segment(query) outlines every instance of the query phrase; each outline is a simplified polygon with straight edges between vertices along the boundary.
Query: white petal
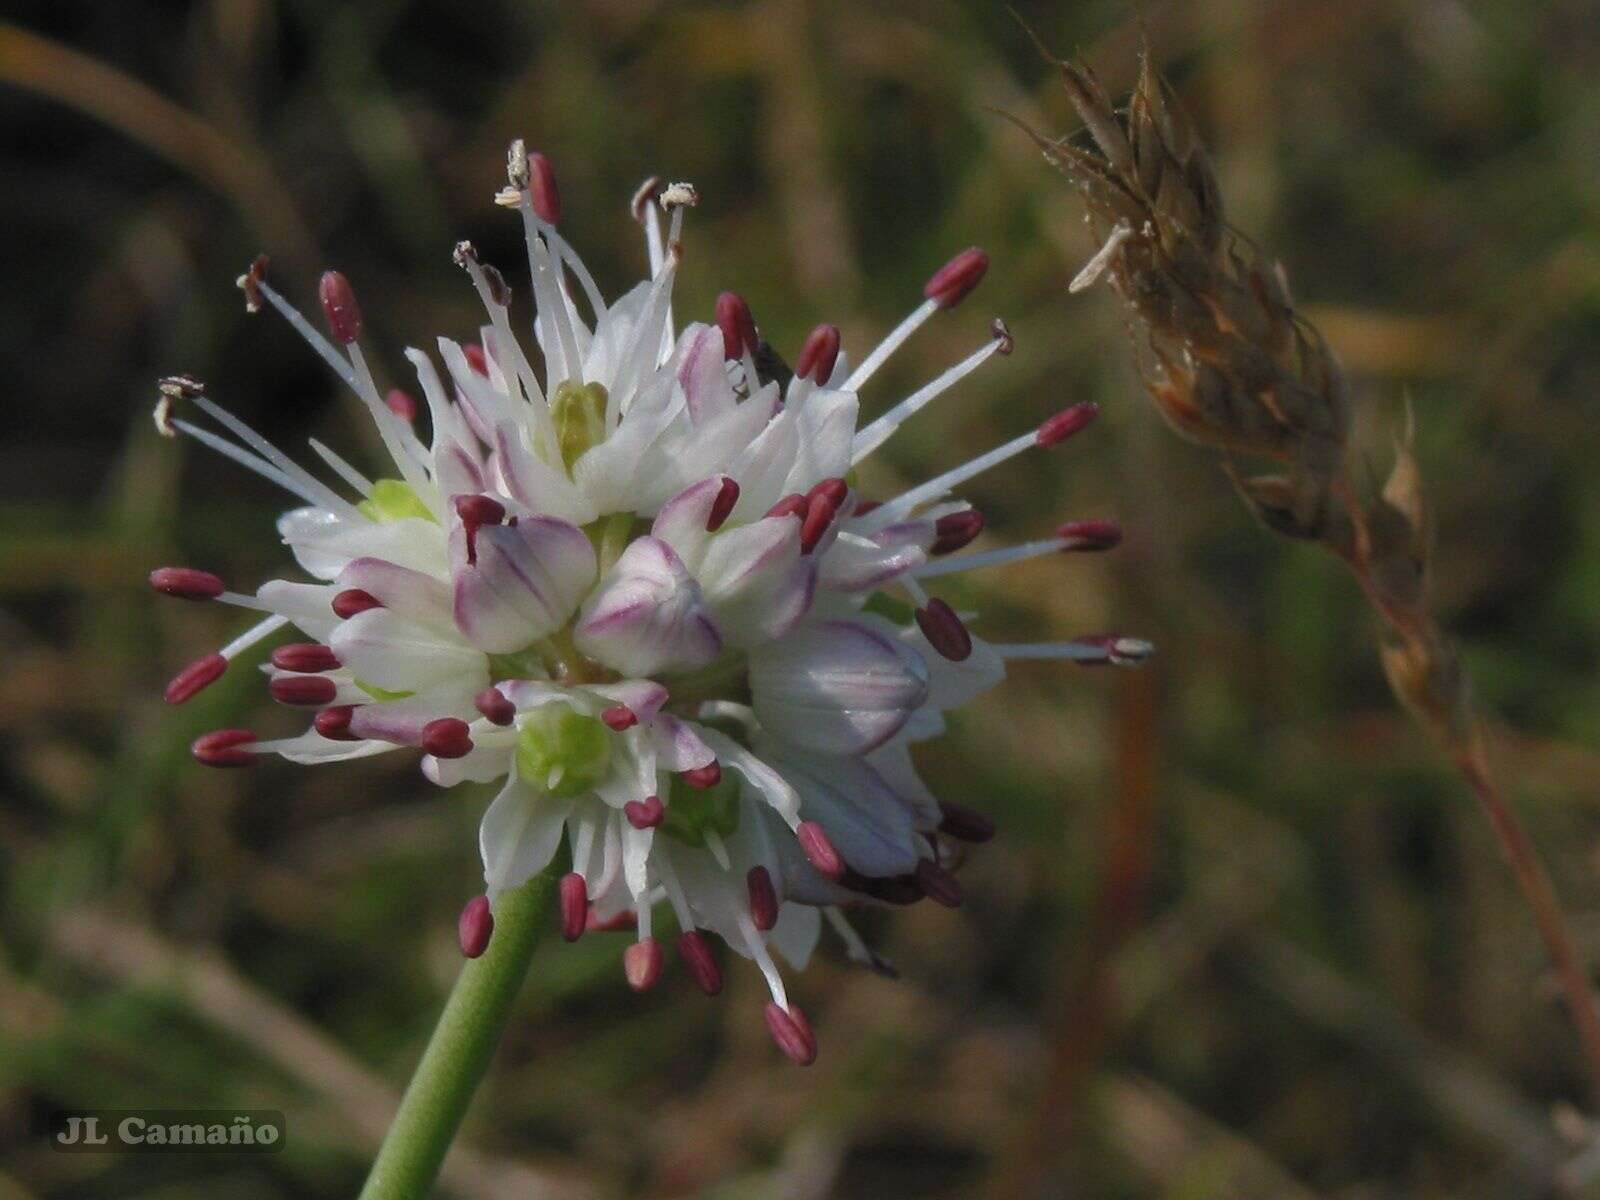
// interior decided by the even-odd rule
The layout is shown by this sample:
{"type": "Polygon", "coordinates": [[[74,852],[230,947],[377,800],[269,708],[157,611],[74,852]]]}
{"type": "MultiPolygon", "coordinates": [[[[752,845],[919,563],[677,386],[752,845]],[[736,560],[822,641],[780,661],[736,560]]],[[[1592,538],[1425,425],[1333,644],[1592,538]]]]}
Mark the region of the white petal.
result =
{"type": "Polygon", "coordinates": [[[855,433],[859,404],[854,393],[838,391],[817,391],[806,399],[799,412],[799,436],[796,448],[796,458],[783,490],[783,494],[807,492],[816,483],[829,478],[843,478],[850,469],[852,444],[855,433]]]}
{"type": "Polygon", "coordinates": [[[340,588],[364,590],[379,600],[385,608],[397,615],[436,632],[447,640],[459,642],[454,623],[450,587],[439,578],[398,565],[391,561],[372,557],[361,557],[350,562],[339,575],[340,588]]]}
{"type": "Polygon", "coordinates": [[[788,743],[830,755],[862,754],[883,743],[902,727],[928,691],[928,672],[920,654],[858,621],[829,620],[812,623],[779,640],[750,651],[752,706],[764,728],[788,743]]]}
{"type": "Polygon", "coordinates": [[[786,903],[781,906],[777,923],[769,934],[769,943],[797,970],[804,969],[819,940],[821,915],[817,907],[796,903],[786,903]]]}
{"type": "Polygon", "coordinates": [[[570,801],[559,801],[540,795],[520,780],[512,778],[486,811],[480,827],[480,846],[488,894],[492,898],[504,891],[520,886],[548,865],[558,847],[566,818],[572,807],[570,801]]]}
{"type": "Polygon", "coordinates": [[[727,644],[743,648],[784,636],[804,618],[815,594],[818,567],[814,557],[800,554],[800,522],[791,517],[774,517],[719,532],[711,538],[696,576],[727,644]]]}
{"type": "Polygon", "coordinates": [[[701,736],[701,728],[666,714],[659,714],[650,726],[652,742],[657,756],[658,769],[673,772],[692,770],[709,765],[716,756],[715,752],[701,736]]]}
{"type": "Polygon", "coordinates": [[[711,663],[721,651],[722,640],[698,587],[670,546],[654,537],[642,537],[632,542],[583,607],[575,632],[576,646],[591,658],[628,676],[648,676],[663,670],[685,670],[711,663]]]}
{"type": "Polygon", "coordinates": [[[278,521],[279,533],[306,572],[320,579],[332,579],[353,559],[365,556],[377,557],[419,571],[442,574],[446,567],[444,531],[433,522],[415,517],[381,523],[344,519],[324,509],[307,507],[286,512],[278,521]]]}
{"type": "Polygon", "coordinates": [[[455,570],[454,615],[458,628],[475,646],[492,653],[516,652],[565,625],[595,580],[597,566],[593,545],[580,528],[553,517],[523,517],[516,526],[480,527],[474,535],[476,563],[467,563],[466,531],[458,527],[450,537],[455,570]]]}
{"type": "Polygon", "coordinates": [[[483,652],[446,638],[387,609],[367,610],[341,623],[331,636],[330,645],[351,676],[388,691],[419,691],[434,685],[463,680],[488,680],[483,652]]]}
{"type": "Polygon", "coordinates": [[[773,763],[801,794],[803,818],[820,823],[848,865],[865,876],[886,877],[908,874],[916,868],[923,842],[916,830],[911,809],[898,798],[870,766],[855,758],[828,759],[797,756],[778,757],[768,748],[773,763]]]}

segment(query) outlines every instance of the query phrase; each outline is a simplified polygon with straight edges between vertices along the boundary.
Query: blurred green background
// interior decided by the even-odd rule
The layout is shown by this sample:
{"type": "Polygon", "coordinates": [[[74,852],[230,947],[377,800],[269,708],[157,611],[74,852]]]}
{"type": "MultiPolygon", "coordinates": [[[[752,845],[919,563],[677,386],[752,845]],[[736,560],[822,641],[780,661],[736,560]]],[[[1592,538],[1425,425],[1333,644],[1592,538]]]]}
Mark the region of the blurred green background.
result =
{"type": "MultiPolygon", "coordinates": [[[[457,967],[454,916],[479,885],[474,832],[482,791],[438,792],[402,760],[207,773],[187,759],[186,742],[216,725],[291,728],[245,669],[178,711],[159,702],[168,675],[231,636],[228,613],[154,599],[142,577],[165,561],[201,564],[251,588],[286,565],[271,524],[283,498],[226,462],[154,436],[154,379],[185,370],[279,444],[367,449],[355,407],[281,321],[246,317],[232,279],[264,250],[284,291],[307,303],[323,265],[350,275],[391,379],[403,346],[472,332],[478,306],[449,252],[462,236],[523,283],[517,223],[490,203],[513,135],[554,158],[566,204],[565,230],[613,296],[644,273],[628,197],[649,172],[696,183],[677,313],[704,319],[722,287],[742,289],[769,338],[791,354],[816,320],[836,320],[857,355],[917,300],[922,279],[957,248],[984,244],[994,269],[974,299],[913,342],[863,397],[870,415],[955,360],[1003,313],[1019,343],[875,458],[863,486],[881,495],[1080,398],[1100,401],[1105,419],[1058,454],[1027,456],[968,487],[998,541],[1040,536],[1067,515],[1119,518],[1129,539],[1113,556],[1042,560],[941,590],[984,611],[983,632],[1020,641],[1118,629],[1156,640],[1161,656],[1141,672],[1027,664],[922,758],[943,793],[993,812],[1002,834],[969,857],[966,907],[866,913],[860,923],[903,973],[896,983],[854,970],[831,943],[793,986],[823,1041],[817,1066],[797,1071],[768,1044],[753,969],[708,1002],[677,971],[645,998],[622,985],[619,934],[547,946],[439,1191],[457,1197],[1441,1197],[1600,1195],[1600,1130],[1541,949],[1476,808],[1390,701],[1374,656],[1372,621],[1333,562],[1256,530],[1207,455],[1175,441],[1143,402],[1114,298],[1064,287],[1093,248],[1069,191],[991,105],[1064,133],[1074,127],[1059,85],[1005,9],[972,0],[321,4],[305,0],[10,3],[0,31],[0,369],[8,413],[0,435],[0,1198],[352,1196],[457,967]],[[265,1158],[62,1156],[37,1132],[52,1109],[130,1106],[262,1106],[288,1114],[288,1149],[265,1158]]],[[[1409,393],[1440,526],[1440,601],[1494,724],[1495,758],[1552,867],[1590,957],[1600,956],[1600,474],[1600,6],[1583,0],[1219,0],[1206,4],[1019,3],[1049,46],[1084,53],[1117,93],[1130,83],[1143,30],[1211,145],[1233,222],[1285,259],[1299,300],[1345,360],[1363,399],[1375,472],[1409,393]]]]}

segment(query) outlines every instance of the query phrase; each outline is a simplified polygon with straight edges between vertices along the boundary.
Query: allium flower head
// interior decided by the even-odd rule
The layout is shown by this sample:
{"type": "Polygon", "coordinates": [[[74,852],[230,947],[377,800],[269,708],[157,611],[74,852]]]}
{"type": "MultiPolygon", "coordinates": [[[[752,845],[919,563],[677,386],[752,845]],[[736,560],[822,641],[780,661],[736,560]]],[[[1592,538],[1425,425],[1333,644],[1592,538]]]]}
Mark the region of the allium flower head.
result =
{"type": "Polygon", "coordinates": [[[788,997],[772,953],[803,966],[827,917],[855,960],[880,965],[838,911],[845,902],[961,902],[945,839],[986,840],[992,829],[979,813],[937,800],[916,774],[910,747],[943,732],[946,713],[999,683],[1010,658],[1130,663],[1149,653],[1144,642],[1111,636],[1022,646],[986,643],[924,586],[941,576],[1061,551],[1107,549],[1120,535],[1109,522],[1070,522],[1049,539],[958,556],[984,529],[980,514],[950,493],[963,482],[1028,450],[1056,446],[1093,419],[1093,406],[1079,405],[881,504],[857,494],[853,470],[911,417],[1013,341],[999,320],[976,351],[870,423],[859,422],[859,391],[916,329],[972,292],[988,266],[982,250],[965,250],[929,279],[922,303],[856,366],[832,325],[817,326],[788,369],[736,293],[720,296],[712,323],[673,324],[672,295],[692,187],[645,185],[633,206],[645,230],[651,276],[609,306],[557,226],[561,207],[549,161],[514,144],[501,202],[523,219],[536,317],[531,355],[512,329],[510,288],[465,242],[455,250],[488,314],[475,344],[438,339],[435,355],[407,350],[428,415],[404,391],[381,392],[361,350],[362,315],[349,282],[330,271],[318,287],[330,342],[269,284],[262,259],[240,280],[249,307],[278,309],[366,405],[390,457],[374,479],[313,440],[333,484],[300,467],[183,378],[163,381],[158,426],[196,439],[283,487],[301,501],[277,526],[309,582],[275,580],[240,595],[203,570],[164,567],[151,575],[159,591],[260,611],[258,625],[174,678],[166,698],[181,703],[221,675],[231,658],[292,623],[308,641],[277,646],[265,670],[274,699],[315,712],[304,735],[263,741],[247,730],[219,730],[195,742],[195,757],[212,766],[246,765],[265,752],[310,764],[419,748],[423,773],[441,787],[467,780],[499,784],[480,826],[486,891],[461,914],[462,951],[481,954],[493,933],[489,901],[548,867],[564,843],[572,867],[559,884],[563,934],[631,927],[624,974],[635,989],[650,988],[662,970],[653,914],[664,902],[676,917],[680,961],[708,994],[723,982],[704,930],[759,966],[772,992],[766,1022],[780,1048],[805,1063],[817,1050],[807,1021],[788,997]],[[207,429],[178,414],[191,406],[216,424],[207,429]]]}

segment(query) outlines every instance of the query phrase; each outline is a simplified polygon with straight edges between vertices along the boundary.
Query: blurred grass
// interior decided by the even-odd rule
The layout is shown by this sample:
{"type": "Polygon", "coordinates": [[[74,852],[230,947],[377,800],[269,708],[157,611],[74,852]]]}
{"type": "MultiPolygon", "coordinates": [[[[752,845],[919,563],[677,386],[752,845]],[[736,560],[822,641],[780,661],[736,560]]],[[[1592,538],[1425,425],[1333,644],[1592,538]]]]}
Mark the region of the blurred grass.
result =
{"type": "MultiPolygon", "coordinates": [[[[301,298],[324,260],[351,275],[389,371],[403,345],[477,324],[449,247],[463,235],[508,268],[520,261],[515,226],[489,204],[507,139],[522,134],[558,163],[573,239],[613,295],[641,273],[642,249],[625,203],[650,171],[697,183],[677,312],[702,317],[724,285],[744,290],[769,336],[791,350],[816,320],[835,319],[859,348],[909,308],[927,271],[964,244],[985,244],[996,266],[975,300],[899,357],[865,401],[878,409],[1008,318],[1019,348],[908,428],[864,481],[882,494],[1075,398],[1100,400],[1107,419],[1059,455],[1025,458],[970,488],[1001,538],[1034,536],[1064,514],[1118,517],[1130,541],[1108,559],[1049,560],[954,587],[999,637],[1057,636],[1114,627],[1154,638],[1163,654],[1147,677],[1028,665],[922,758],[946,794],[993,810],[1003,835],[970,857],[966,909],[868,914],[863,923],[904,974],[898,984],[860,975],[829,951],[794,985],[824,1042],[818,1066],[799,1074],[769,1050],[749,971],[710,1004],[675,977],[647,999],[621,987],[614,935],[547,950],[446,1183],[455,1195],[527,1194],[528,1172],[625,1196],[1169,1196],[1484,1197],[1600,1193],[1582,1079],[1534,937],[1474,812],[1388,701],[1359,599],[1322,561],[1258,535],[1207,463],[1151,424],[1111,301],[1064,290],[1089,247],[1065,189],[986,105],[1068,131],[1065,101],[1009,16],[971,0],[757,3],[311,4],[242,0],[118,6],[20,2],[0,29],[0,356],[14,412],[0,439],[0,885],[0,1197],[325,1197],[350,1194],[454,971],[452,919],[476,879],[472,830],[483,796],[433,791],[402,762],[203,774],[182,756],[195,729],[231,722],[287,729],[241,671],[183,711],[158,703],[167,674],[228,635],[225,613],[153,602],[140,580],[159,561],[194,561],[251,584],[283,563],[270,523],[279,499],[227,464],[157,442],[147,417],[155,377],[186,369],[280,445],[368,436],[311,356],[276,322],[245,320],[231,279],[262,249],[301,298]],[[54,1155],[34,1135],[53,1107],[250,1104],[289,1113],[289,1151],[259,1161],[54,1155]],[[1042,1105],[1071,1106],[1071,1138],[1040,1153],[1026,1135],[1042,1105]]],[[[1130,5],[1018,5],[1049,45],[1085,49],[1114,88],[1130,80],[1142,21],[1213,147],[1235,222],[1291,265],[1301,295],[1381,414],[1411,395],[1441,518],[1441,599],[1501,733],[1498,756],[1593,954],[1600,953],[1600,486],[1592,466],[1600,397],[1600,9],[1590,2],[1266,0],[1130,5]]]]}

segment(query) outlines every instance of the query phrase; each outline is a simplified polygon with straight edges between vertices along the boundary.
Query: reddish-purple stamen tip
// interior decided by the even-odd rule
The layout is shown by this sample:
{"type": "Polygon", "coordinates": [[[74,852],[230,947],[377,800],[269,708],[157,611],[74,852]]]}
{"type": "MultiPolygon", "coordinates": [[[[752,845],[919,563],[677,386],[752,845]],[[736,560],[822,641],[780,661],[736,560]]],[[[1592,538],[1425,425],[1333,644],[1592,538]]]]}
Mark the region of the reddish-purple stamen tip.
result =
{"type": "Polygon", "coordinates": [[[654,828],[661,823],[665,815],[665,806],[659,796],[651,795],[640,801],[629,801],[624,806],[624,815],[633,827],[640,830],[654,828]]]}
{"type": "Polygon", "coordinates": [[[616,732],[621,732],[638,724],[638,718],[632,709],[625,705],[617,705],[603,711],[600,715],[600,719],[607,727],[616,732]]]}
{"type": "Polygon", "coordinates": [[[424,752],[437,758],[451,759],[465,757],[473,748],[469,726],[462,720],[452,717],[442,717],[429,722],[423,727],[421,745],[424,752]]]}
{"type": "Polygon", "coordinates": [[[766,517],[798,516],[803,523],[807,512],[808,503],[806,496],[799,494],[791,494],[781,499],[768,510],[766,517]]]}
{"type": "Polygon", "coordinates": [[[181,567],[162,567],[152,571],[149,576],[149,582],[154,589],[166,595],[189,600],[211,600],[222,594],[225,589],[224,583],[217,575],[197,569],[181,567]]]}
{"type": "Polygon", "coordinates": [[[809,554],[820,542],[830,527],[843,501],[848,494],[848,486],[843,479],[828,478],[813,486],[805,497],[806,507],[802,520],[800,549],[802,554],[809,554]]]}
{"type": "Polygon", "coordinates": [[[796,378],[812,379],[819,384],[826,383],[833,373],[841,345],[841,335],[837,326],[825,323],[817,325],[808,336],[801,350],[795,368],[796,378]]]}
{"type": "Polygon", "coordinates": [[[772,1038],[783,1053],[799,1066],[809,1066],[814,1062],[817,1054],[817,1046],[808,1026],[799,1018],[799,1011],[796,1006],[786,1011],[774,1001],[769,1001],[764,1011],[765,1023],[772,1038]]]}
{"type": "Polygon", "coordinates": [[[342,619],[348,619],[370,609],[383,607],[382,602],[363,589],[346,589],[336,594],[331,601],[332,612],[342,619]]]}
{"type": "Polygon", "coordinates": [[[164,699],[169,704],[182,704],[220,678],[227,668],[228,662],[221,654],[213,653],[195,661],[184,668],[167,685],[164,692],[164,699]]]}
{"type": "Polygon", "coordinates": [[[326,705],[333,700],[337,691],[337,686],[333,680],[323,676],[311,675],[288,675],[275,678],[270,681],[268,690],[273,699],[283,704],[300,706],[326,705]]]}
{"type": "Polygon", "coordinates": [[[707,532],[715,532],[722,527],[734,508],[739,498],[740,490],[738,483],[730,477],[724,477],[717,495],[709,512],[706,527],[707,532]]]}
{"type": "Polygon", "coordinates": [[[1065,523],[1057,528],[1057,536],[1065,542],[1063,549],[1069,551],[1103,551],[1116,547],[1123,539],[1123,529],[1115,522],[1107,520],[1085,520],[1065,523]]]}
{"type": "Polygon", "coordinates": [[[825,877],[835,880],[842,878],[846,870],[846,864],[824,829],[815,821],[803,821],[795,828],[795,835],[802,851],[812,867],[825,877]]]}
{"type": "Polygon", "coordinates": [[[627,947],[623,954],[624,973],[630,987],[637,992],[643,992],[654,986],[660,976],[663,962],[663,953],[658,941],[653,937],[640,940],[627,947]]]}
{"type": "Polygon", "coordinates": [[[747,353],[754,354],[760,343],[753,315],[746,301],[737,292],[725,291],[718,296],[715,306],[716,322],[722,333],[726,359],[737,360],[747,353]]]}
{"type": "Polygon", "coordinates": [[[255,753],[247,748],[258,739],[252,731],[243,729],[224,729],[208,733],[196,739],[191,745],[191,754],[201,764],[214,767],[241,767],[253,764],[256,759],[255,753]]]}
{"type": "Polygon", "coordinates": [[[942,815],[939,831],[959,840],[974,843],[984,843],[992,839],[996,831],[993,821],[986,815],[976,810],[960,804],[946,802],[941,805],[942,815]]]}
{"type": "Polygon", "coordinates": [[[723,984],[722,973],[707,942],[698,930],[691,930],[681,934],[677,942],[678,953],[686,969],[699,987],[708,996],[715,996],[721,991],[723,984]]]}
{"type": "Polygon", "coordinates": [[[964,890],[954,874],[929,859],[920,859],[914,874],[929,898],[946,907],[959,907],[964,900],[964,890]]]}
{"type": "Polygon", "coordinates": [[[972,652],[971,636],[957,614],[942,600],[934,598],[925,606],[916,610],[915,615],[916,622],[933,649],[948,660],[956,662],[964,661],[972,652]]]}
{"type": "Polygon", "coordinates": [[[680,772],[680,776],[687,785],[693,788],[703,790],[713,788],[722,780],[722,770],[719,762],[714,759],[704,766],[680,772]]]}
{"type": "Polygon", "coordinates": [[[350,733],[349,729],[355,705],[335,705],[320,710],[313,719],[313,728],[319,735],[330,740],[347,741],[356,740],[354,735],[350,733]]]}
{"type": "Polygon", "coordinates": [[[298,673],[317,673],[336,669],[341,665],[337,657],[330,647],[316,643],[296,643],[278,647],[273,650],[270,657],[271,664],[281,670],[298,673]]]}
{"type": "Polygon", "coordinates": [[[988,268],[989,262],[986,252],[980,248],[972,247],[957,254],[932,275],[924,287],[924,296],[942,309],[950,309],[958,304],[979,285],[988,268]]]}
{"type": "Polygon", "coordinates": [[[462,955],[469,959],[477,959],[487,950],[494,928],[494,921],[490,901],[486,895],[478,895],[465,904],[458,921],[458,942],[462,955]]]}
{"type": "Polygon", "coordinates": [[[576,872],[569,872],[562,877],[558,886],[558,897],[562,936],[567,942],[575,942],[583,933],[586,926],[588,907],[587,885],[582,875],[576,872]]]}
{"type": "Polygon", "coordinates": [[[631,909],[623,909],[609,917],[600,918],[594,905],[589,905],[585,920],[585,932],[613,932],[637,929],[637,913],[631,909]]]}
{"type": "Polygon", "coordinates": [[[418,412],[418,404],[415,398],[401,388],[393,388],[386,394],[385,401],[388,408],[398,416],[407,421],[414,421],[418,412]]]}
{"type": "Polygon", "coordinates": [[[515,706],[498,688],[491,686],[478,693],[474,699],[474,705],[481,714],[492,723],[498,726],[509,726],[515,718],[515,706]]]}
{"type": "Polygon", "coordinates": [[[1071,437],[1093,422],[1099,414],[1099,406],[1092,402],[1084,402],[1072,406],[1054,415],[1041,424],[1036,431],[1036,443],[1042,447],[1051,447],[1071,437]]]}
{"type": "Polygon", "coordinates": [[[463,354],[471,370],[480,375],[487,377],[489,373],[487,356],[482,345],[475,343],[469,343],[462,346],[463,354]]]}
{"type": "Polygon", "coordinates": [[[529,172],[529,182],[528,187],[531,206],[540,219],[551,225],[558,225],[561,214],[561,202],[553,167],[548,157],[541,152],[535,151],[526,155],[529,172]]]}
{"type": "Polygon", "coordinates": [[[758,864],[750,868],[747,874],[747,888],[752,921],[756,928],[763,932],[770,931],[776,924],[779,913],[779,902],[770,873],[764,865],[758,864]]]}
{"type": "Polygon", "coordinates": [[[985,527],[985,519],[977,509],[968,509],[938,518],[935,523],[936,538],[930,549],[930,555],[939,556],[952,553],[965,547],[978,537],[985,527]]]}
{"type": "Polygon", "coordinates": [[[362,315],[349,282],[340,272],[331,270],[324,273],[319,281],[318,294],[325,318],[336,341],[345,344],[353,343],[360,337],[362,330],[362,315]]]}
{"type": "Polygon", "coordinates": [[[478,494],[463,494],[452,497],[452,504],[457,514],[464,524],[480,526],[499,524],[507,516],[503,504],[489,496],[478,494]]]}

